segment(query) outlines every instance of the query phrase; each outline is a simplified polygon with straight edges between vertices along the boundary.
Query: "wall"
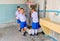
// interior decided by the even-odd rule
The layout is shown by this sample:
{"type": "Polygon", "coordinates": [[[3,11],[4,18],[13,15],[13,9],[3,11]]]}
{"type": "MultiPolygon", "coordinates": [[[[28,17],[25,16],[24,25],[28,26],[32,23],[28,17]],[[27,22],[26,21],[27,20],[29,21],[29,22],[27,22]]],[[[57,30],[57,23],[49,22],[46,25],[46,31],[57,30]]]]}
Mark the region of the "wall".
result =
{"type": "Polygon", "coordinates": [[[47,6],[46,4],[47,9],[45,10],[56,11],[57,12],[49,12],[48,15],[49,13],[48,17],[52,20],[51,21],[55,22],[60,23],[60,14],[59,13],[55,13],[58,12],[59,11],[60,13],[60,0],[47,0],[47,6]],[[57,14],[59,15],[56,15],[57,14]]]}
{"type": "Polygon", "coordinates": [[[24,1],[26,0],[0,0],[0,4],[24,4],[25,2],[24,1]]]}
{"type": "Polygon", "coordinates": [[[41,9],[43,12],[40,12],[40,17],[44,18],[44,14],[45,16],[43,9],[44,11],[45,9],[45,1],[47,1],[46,8],[46,12],[47,10],[46,14],[46,18],[47,17],[51,19],[51,21],[55,22],[60,23],[60,15],[55,15],[59,13],[57,12],[60,12],[60,0],[35,0],[35,2],[39,4],[40,11],[41,9]]]}
{"type": "MultiPolygon", "coordinates": [[[[45,10],[45,0],[34,0],[35,2],[35,3],[39,4],[39,10],[45,10]]],[[[40,12],[39,16],[42,18],[44,18],[45,13],[44,15],[45,12],[40,12]]]]}
{"type": "Polygon", "coordinates": [[[15,22],[15,14],[16,8],[18,5],[22,7],[26,7],[25,6],[24,2],[25,4],[24,0],[0,0],[0,24],[8,23],[13,22],[15,22]]]}
{"type": "Polygon", "coordinates": [[[52,9],[53,10],[60,10],[59,6],[60,8],[60,0],[47,0],[47,10],[51,9],[50,10],[52,9]]]}
{"type": "MultiPolygon", "coordinates": [[[[4,23],[15,22],[15,16],[16,6],[20,5],[21,7],[25,7],[26,6],[24,1],[27,1],[25,0],[0,0],[0,24],[4,23]]],[[[47,0],[47,3],[46,8],[47,6],[46,10],[51,10],[49,11],[53,10],[56,11],[60,11],[60,0],[47,0]]],[[[48,14],[48,16],[52,21],[60,23],[60,15],[57,16],[53,15],[57,12],[47,12],[48,14]]],[[[45,8],[45,0],[32,0],[35,2],[39,4],[39,6],[40,10],[44,10],[45,8]]],[[[44,17],[44,12],[40,12],[40,17],[44,17]]]]}

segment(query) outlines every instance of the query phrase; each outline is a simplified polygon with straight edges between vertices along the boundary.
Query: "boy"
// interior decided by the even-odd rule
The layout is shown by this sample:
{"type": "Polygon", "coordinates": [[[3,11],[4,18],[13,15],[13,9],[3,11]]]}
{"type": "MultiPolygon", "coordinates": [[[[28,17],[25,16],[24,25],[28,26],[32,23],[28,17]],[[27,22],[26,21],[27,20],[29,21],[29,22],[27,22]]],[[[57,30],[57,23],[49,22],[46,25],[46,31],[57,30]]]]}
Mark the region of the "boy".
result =
{"type": "Polygon", "coordinates": [[[31,33],[32,36],[37,35],[38,35],[37,32],[39,28],[38,16],[38,12],[37,14],[36,9],[33,8],[31,11],[32,13],[31,12],[32,22],[32,35],[31,33]]]}
{"type": "MultiPolygon", "coordinates": [[[[20,13],[20,6],[17,6],[16,16],[16,18],[20,13]]],[[[18,26],[18,30],[21,31],[20,26],[20,21],[17,17],[16,20],[17,19],[18,26]]]]}
{"type": "Polygon", "coordinates": [[[26,37],[26,32],[27,28],[26,25],[27,27],[26,21],[25,12],[24,14],[24,9],[22,7],[20,10],[20,13],[17,17],[17,19],[18,17],[21,22],[20,23],[20,27],[24,37],[25,35],[26,37]]]}

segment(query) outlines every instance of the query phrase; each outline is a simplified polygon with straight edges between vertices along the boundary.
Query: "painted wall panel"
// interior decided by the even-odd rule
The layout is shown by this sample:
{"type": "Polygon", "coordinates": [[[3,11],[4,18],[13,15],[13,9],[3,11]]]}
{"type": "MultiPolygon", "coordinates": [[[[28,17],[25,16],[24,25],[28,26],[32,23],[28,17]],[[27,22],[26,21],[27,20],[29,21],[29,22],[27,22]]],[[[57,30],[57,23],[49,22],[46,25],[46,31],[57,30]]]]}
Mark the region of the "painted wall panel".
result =
{"type": "Polygon", "coordinates": [[[15,14],[16,8],[18,5],[23,8],[25,8],[26,5],[24,4],[0,4],[0,24],[3,23],[15,22],[15,14]]]}

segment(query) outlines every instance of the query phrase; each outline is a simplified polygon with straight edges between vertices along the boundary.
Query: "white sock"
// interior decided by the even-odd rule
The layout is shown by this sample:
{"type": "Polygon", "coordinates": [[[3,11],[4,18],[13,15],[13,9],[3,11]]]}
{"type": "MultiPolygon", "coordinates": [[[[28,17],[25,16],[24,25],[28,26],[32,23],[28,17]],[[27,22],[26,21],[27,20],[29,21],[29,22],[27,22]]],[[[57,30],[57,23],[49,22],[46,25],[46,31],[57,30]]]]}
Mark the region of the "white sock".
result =
{"type": "Polygon", "coordinates": [[[38,31],[38,30],[39,29],[35,29],[34,31],[36,35],[38,31]]]}
{"type": "Polygon", "coordinates": [[[34,29],[32,29],[32,35],[34,35],[34,29]]]}
{"type": "Polygon", "coordinates": [[[28,34],[30,34],[30,29],[27,29],[28,34]]]}
{"type": "Polygon", "coordinates": [[[28,27],[23,27],[26,28],[28,27]]]}

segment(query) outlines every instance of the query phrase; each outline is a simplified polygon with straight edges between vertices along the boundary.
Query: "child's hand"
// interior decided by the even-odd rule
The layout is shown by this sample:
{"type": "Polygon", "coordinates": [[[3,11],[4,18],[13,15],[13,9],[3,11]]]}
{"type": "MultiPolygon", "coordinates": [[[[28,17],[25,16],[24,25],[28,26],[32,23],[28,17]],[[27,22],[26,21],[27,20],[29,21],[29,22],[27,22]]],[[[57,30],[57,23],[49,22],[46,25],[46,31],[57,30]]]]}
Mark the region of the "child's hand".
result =
{"type": "Polygon", "coordinates": [[[18,19],[18,17],[15,18],[18,19]]]}
{"type": "Polygon", "coordinates": [[[27,20],[26,21],[27,23],[27,20]]]}

